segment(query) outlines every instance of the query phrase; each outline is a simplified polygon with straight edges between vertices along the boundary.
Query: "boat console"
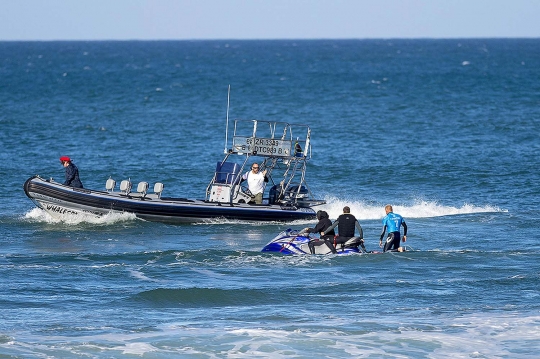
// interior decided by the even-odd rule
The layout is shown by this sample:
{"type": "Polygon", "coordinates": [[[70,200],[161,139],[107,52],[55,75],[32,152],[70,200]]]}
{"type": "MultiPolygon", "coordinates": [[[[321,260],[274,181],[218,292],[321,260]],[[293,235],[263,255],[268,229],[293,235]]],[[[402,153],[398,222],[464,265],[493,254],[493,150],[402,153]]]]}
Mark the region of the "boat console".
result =
{"type": "Polygon", "coordinates": [[[206,201],[235,204],[240,203],[248,203],[252,202],[252,197],[246,185],[241,182],[242,175],[250,169],[252,163],[257,162],[262,170],[266,170],[269,181],[263,197],[263,204],[305,208],[325,203],[325,201],[314,199],[305,179],[305,175],[307,163],[311,157],[311,147],[310,143],[311,129],[306,125],[292,125],[286,122],[236,119],[231,131],[230,142],[228,129],[225,138],[225,156],[223,160],[217,163],[214,175],[207,188],[206,201]]]}

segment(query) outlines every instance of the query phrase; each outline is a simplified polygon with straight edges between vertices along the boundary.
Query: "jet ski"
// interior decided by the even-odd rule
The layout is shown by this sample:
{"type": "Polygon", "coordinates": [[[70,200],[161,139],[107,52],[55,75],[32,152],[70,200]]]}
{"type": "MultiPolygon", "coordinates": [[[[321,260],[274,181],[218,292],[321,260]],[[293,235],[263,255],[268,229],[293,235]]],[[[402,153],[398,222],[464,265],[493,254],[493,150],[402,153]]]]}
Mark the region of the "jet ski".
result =
{"type": "Polygon", "coordinates": [[[366,251],[363,240],[358,237],[353,237],[345,243],[336,245],[332,240],[327,240],[319,238],[314,238],[310,237],[309,233],[288,228],[280,233],[267,244],[263,247],[262,252],[272,252],[287,255],[316,254],[335,254],[340,255],[370,253],[375,253],[366,251]]]}

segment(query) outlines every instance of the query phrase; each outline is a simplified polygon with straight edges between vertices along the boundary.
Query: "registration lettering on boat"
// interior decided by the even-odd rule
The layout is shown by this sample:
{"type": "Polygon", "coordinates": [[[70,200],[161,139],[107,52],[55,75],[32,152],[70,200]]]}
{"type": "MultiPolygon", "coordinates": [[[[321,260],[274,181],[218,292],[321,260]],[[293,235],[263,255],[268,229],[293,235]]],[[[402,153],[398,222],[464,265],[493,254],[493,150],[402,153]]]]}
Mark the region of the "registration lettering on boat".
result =
{"type": "Polygon", "coordinates": [[[274,139],[272,138],[247,137],[241,136],[235,136],[233,139],[233,148],[235,152],[251,153],[255,152],[259,155],[275,156],[282,157],[290,157],[292,141],[274,139]]]}
{"type": "Polygon", "coordinates": [[[66,208],[58,206],[58,205],[47,204],[44,208],[48,211],[57,213],[62,214],[73,214],[75,215],[79,213],[76,211],[70,210],[66,208]]]}

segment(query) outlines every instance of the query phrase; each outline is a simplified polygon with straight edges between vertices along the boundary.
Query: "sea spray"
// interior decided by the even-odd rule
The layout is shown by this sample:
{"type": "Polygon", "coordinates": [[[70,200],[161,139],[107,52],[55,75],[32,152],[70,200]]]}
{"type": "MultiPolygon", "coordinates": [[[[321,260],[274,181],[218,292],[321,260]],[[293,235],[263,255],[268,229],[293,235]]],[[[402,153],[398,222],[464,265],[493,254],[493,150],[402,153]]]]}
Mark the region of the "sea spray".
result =
{"type": "MultiPolygon", "coordinates": [[[[490,205],[479,206],[466,203],[459,207],[443,205],[435,201],[418,200],[414,200],[409,204],[392,204],[395,212],[400,214],[406,218],[429,218],[453,215],[457,215],[479,213],[507,212],[497,207],[490,205]]],[[[343,206],[349,206],[353,215],[358,219],[368,220],[381,219],[385,216],[384,208],[387,203],[369,203],[359,200],[348,200],[329,196],[325,198],[327,203],[317,208],[326,211],[333,220],[343,213],[343,206]]]]}

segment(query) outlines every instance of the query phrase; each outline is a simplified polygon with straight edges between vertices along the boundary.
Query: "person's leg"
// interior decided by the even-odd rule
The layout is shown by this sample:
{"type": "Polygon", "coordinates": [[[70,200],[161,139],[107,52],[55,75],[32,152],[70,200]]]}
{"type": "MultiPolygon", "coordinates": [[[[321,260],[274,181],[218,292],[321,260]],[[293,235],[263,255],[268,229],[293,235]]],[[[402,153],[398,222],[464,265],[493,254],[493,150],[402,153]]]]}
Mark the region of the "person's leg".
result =
{"type": "Polygon", "coordinates": [[[353,237],[348,237],[338,236],[336,239],[336,243],[339,244],[343,244],[348,241],[348,240],[353,237]]]}
{"type": "Polygon", "coordinates": [[[398,232],[391,232],[393,233],[389,233],[388,237],[384,245],[383,253],[384,252],[391,250],[398,250],[398,249],[400,245],[400,233],[398,232]]]}
{"type": "Polygon", "coordinates": [[[321,241],[322,239],[326,245],[331,251],[332,253],[336,253],[336,250],[334,246],[334,236],[332,235],[324,235],[320,237],[321,241]]]}
{"type": "Polygon", "coordinates": [[[262,199],[263,193],[259,193],[255,195],[254,200],[256,204],[262,204],[262,199]]]}
{"type": "Polygon", "coordinates": [[[337,252],[333,244],[330,240],[326,239],[324,239],[324,242],[327,247],[328,247],[331,252],[335,254],[337,252]]]}
{"type": "Polygon", "coordinates": [[[343,244],[348,241],[351,237],[349,237],[337,236],[334,240],[336,250],[340,249],[344,249],[343,244]]]}
{"type": "Polygon", "coordinates": [[[320,240],[315,239],[308,242],[309,249],[311,254],[322,254],[335,253],[335,250],[332,244],[328,241],[324,239],[320,240]]]}
{"type": "Polygon", "coordinates": [[[367,253],[368,253],[367,249],[366,249],[364,244],[364,240],[363,239],[360,241],[360,245],[364,252],[367,253]]]}
{"type": "Polygon", "coordinates": [[[392,249],[394,236],[394,233],[389,233],[387,238],[384,244],[383,248],[383,252],[385,252],[392,249]]]}
{"type": "Polygon", "coordinates": [[[400,246],[400,242],[401,238],[400,237],[400,233],[398,232],[394,232],[393,245],[392,249],[397,250],[400,246]]]}
{"type": "Polygon", "coordinates": [[[316,241],[311,240],[313,241],[308,242],[308,246],[310,250],[311,255],[312,254],[315,254],[315,247],[314,249],[315,244],[314,242],[316,241]]]}

